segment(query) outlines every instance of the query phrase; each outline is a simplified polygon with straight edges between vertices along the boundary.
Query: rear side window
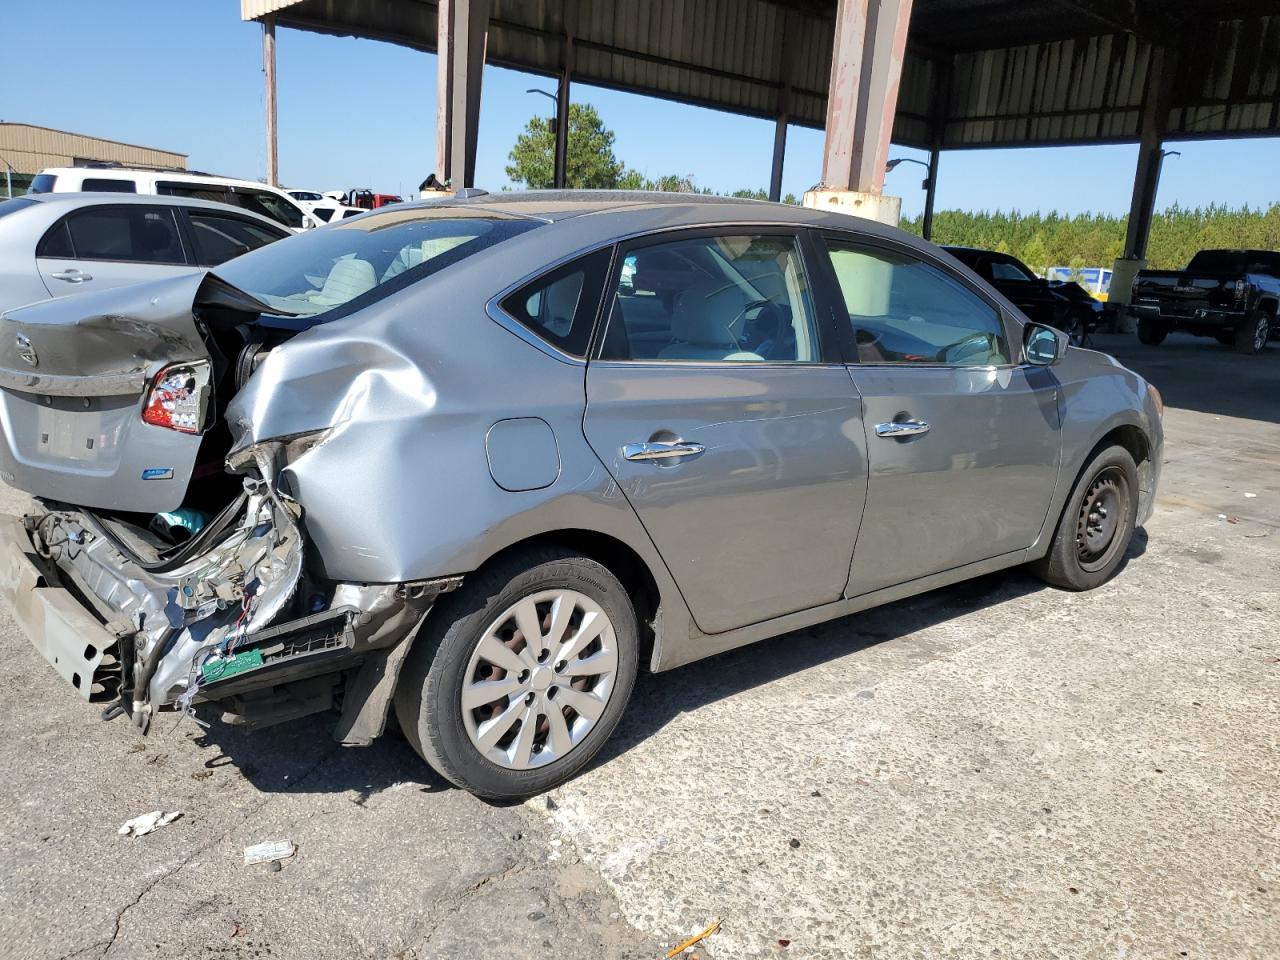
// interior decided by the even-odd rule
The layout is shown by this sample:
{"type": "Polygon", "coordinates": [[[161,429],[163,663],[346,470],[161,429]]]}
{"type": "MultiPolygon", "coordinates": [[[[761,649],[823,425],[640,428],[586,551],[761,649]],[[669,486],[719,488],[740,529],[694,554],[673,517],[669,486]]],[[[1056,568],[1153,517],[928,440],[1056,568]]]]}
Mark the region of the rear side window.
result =
{"type": "Polygon", "coordinates": [[[281,233],[271,231],[264,227],[236,217],[202,212],[188,211],[188,219],[197,262],[202,265],[217,265],[281,238],[281,233]]]}
{"type": "Polygon", "coordinates": [[[141,206],[124,207],[91,207],[70,214],[48,231],[38,247],[38,256],[57,258],[147,263],[182,264],[186,262],[172,209],[141,206]]]}
{"type": "Polygon", "coordinates": [[[605,249],[579,259],[537,279],[502,301],[501,306],[504,311],[540,339],[573,356],[585,357],[609,266],[610,251],[605,249]]]}
{"type": "Polygon", "coordinates": [[[114,178],[85,178],[82,183],[81,189],[85,192],[101,192],[136,193],[136,184],[132,181],[114,178]]]}
{"type": "Polygon", "coordinates": [[[46,174],[38,174],[33,179],[27,190],[27,194],[37,194],[53,192],[57,181],[56,175],[46,174]]]}

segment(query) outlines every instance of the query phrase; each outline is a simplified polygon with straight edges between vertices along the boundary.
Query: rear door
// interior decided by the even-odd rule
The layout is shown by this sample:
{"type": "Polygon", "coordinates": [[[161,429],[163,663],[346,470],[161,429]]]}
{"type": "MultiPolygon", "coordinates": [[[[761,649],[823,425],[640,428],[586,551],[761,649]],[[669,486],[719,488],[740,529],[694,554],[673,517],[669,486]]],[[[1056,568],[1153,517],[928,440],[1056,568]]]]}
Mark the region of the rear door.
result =
{"type": "Polygon", "coordinates": [[[741,227],[721,232],[674,232],[621,248],[608,294],[603,342],[588,366],[584,434],[641,520],[667,564],[700,630],[713,634],[840,599],[862,511],[866,472],[860,402],[839,357],[831,323],[819,324],[797,234],[765,228],[741,227]]]}
{"type": "Polygon", "coordinates": [[[50,296],[57,297],[182,274],[192,270],[179,230],[173,208],[162,204],[89,205],[69,213],[54,224],[38,242],[36,250],[37,268],[50,296]]]}
{"type": "Polygon", "coordinates": [[[1057,479],[1061,444],[1057,381],[1050,369],[1021,364],[1021,325],[1003,315],[997,303],[941,262],[903,246],[841,234],[826,235],[823,274],[829,279],[832,304],[849,342],[850,374],[862,398],[868,449],[869,475],[866,509],[851,569],[847,594],[854,596],[987,559],[1015,553],[1033,544],[1044,522],[1057,479]]]}

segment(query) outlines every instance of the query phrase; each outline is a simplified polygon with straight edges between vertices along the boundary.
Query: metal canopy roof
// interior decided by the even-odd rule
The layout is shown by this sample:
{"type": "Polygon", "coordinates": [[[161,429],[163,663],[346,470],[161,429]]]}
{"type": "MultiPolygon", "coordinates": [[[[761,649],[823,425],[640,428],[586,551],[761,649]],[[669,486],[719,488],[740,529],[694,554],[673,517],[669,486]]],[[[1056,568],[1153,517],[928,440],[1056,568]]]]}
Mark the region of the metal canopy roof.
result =
{"type": "MultiPolygon", "coordinates": [[[[1137,141],[1153,45],[1178,51],[1179,60],[1167,138],[1280,136],[1280,0],[915,0],[893,138],[898,143],[928,148],[938,129],[942,149],[1137,141]]],[[[624,3],[566,0],[492,0],[487,63],[558,76],[566,31],[574,36],[574,80],[768,119],[785,112],[793,124],[822,128],[831,61],[835,0],[628,0],[624,3]]],[[[279,26],[383,40],[433,52],[436,44],[436,3],[427,0],[241,0],[244,20],[274,14],[279,26]]]]}

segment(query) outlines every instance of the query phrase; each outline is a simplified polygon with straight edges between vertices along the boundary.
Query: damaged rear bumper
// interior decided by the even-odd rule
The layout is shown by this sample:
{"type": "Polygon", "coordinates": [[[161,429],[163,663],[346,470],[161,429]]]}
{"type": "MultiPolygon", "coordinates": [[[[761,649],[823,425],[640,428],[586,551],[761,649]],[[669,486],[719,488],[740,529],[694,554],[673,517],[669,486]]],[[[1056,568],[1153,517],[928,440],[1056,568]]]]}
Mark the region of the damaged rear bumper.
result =
{"type": "Polygon", "coordinates": [[[0,595],[8,604],[19,625],[38,652],[88,701],[95,692],[110,695],[116,676],[101,676],[106,657],[108,672],[114,664],[118,673],[118,661],[107,653],[116,647],[118,638],[90,613],[70,591],[61,586],[55,568],[35,553],[30,537],[21,520],[6,515],[0,519],[0,595]]]}
{"type": "Polygon", "coordinates": [[[306,574],[299,506],[250,477],[244,495],[193,550],[164,559],[142,559],[116,525],[87,511],[50,504],[45,513],[0,522],[0,593],[10,602],[25,632],[47,661],[88,700],[94,693],[107,700],[118,691],[121,705],[144,732],[157,711],[213,701],[245,723],[264,725],[326,709],[341,699],[343,714],[338,736],[345,742],[367,742],[382,731],[397,672],[413,634],[438,595],[459,585],[458,576],[414,583],[358,584],[315,580],[306,574]]]}

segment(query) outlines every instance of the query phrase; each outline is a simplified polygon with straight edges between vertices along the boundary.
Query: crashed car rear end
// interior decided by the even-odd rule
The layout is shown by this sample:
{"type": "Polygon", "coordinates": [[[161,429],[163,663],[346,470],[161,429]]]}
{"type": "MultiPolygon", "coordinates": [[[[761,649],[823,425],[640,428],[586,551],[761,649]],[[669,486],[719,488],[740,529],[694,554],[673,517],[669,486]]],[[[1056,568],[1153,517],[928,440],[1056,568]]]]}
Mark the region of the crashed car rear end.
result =
{"type": "Polygon", "coordinates": [[[0,588],[32,642],[85,699],[103,701],[145,732],[162,709],[189,713],[200,702],[216,701],[233,721],[259,726],[342,705],[338,739],[365,744],[382,731],[405,639],[416,629],[437,596],[457,586],[459,578],[348,580],[332,574],[305,534],[303,510],[287,474],[373,408],[405,410],[395,391],[430,397],[430,387],[405,377],[388,389],[396,358],[379,367],[377,346],[299,350],[296,370],[275,354],[296,336],[533,224],[472,223],[453,230],[453,221],[419,217],[390,246],[371,229],[358,242],[377,245],[386,261],[380,281],[351,266],[350,241],[305,237],[333,267],[320,277],[277,278],[281,293],[266,303],[212,274],[186,276],[13,310],[0,321],[0,480],[36,496],[34,512],[0,522],[0,588]],[[255,378],[272,382],[267,390],[246,389],[255,378]]]}

